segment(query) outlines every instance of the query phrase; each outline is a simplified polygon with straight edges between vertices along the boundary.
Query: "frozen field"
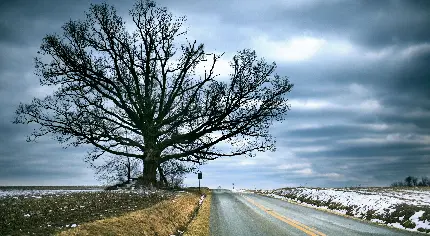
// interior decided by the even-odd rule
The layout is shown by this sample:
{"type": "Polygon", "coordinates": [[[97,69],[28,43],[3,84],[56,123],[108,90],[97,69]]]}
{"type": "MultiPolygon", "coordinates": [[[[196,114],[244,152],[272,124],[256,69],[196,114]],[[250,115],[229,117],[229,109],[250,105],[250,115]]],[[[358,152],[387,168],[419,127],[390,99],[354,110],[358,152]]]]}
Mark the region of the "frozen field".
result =
{"type": "Polygon", "coordinates": [[[424,188],[418,189],[372,188],[337,189],[329,188],[324,189],[318,188],[284,188],[286,189],[266,190],[259,190],[258,193],[273,197],[296,202],[308,206],[332,211],[340,214],[344,214],[378,223],[385,224],[394,227],[413,231],[430,232],[430,188],[424,188]]]}
{"type": "Polygon", "coordinates": [[[16,197],[21,196],[28,197],[41,198],[42,196],[49,195],[56,195],[69,194],[83,192],[99,192],[104,190],[99,189],[95,189],[93,190],[0,190],[0,198],[9,197],[16,197]]]}
{"type": "Polygon", "coordinates": [[[76,227],[84,223],[115,216],[149,207],[163,200],[174,197],[175,193],[163,191],[126,190],[104,191],[100,189],[91,189],[87,188],[81,189],[57,189],[38,188],[34,189],[23,189],[15,188],[0,188],[0,226],[0,235],[51,235],[68,228],[76,227]]]}

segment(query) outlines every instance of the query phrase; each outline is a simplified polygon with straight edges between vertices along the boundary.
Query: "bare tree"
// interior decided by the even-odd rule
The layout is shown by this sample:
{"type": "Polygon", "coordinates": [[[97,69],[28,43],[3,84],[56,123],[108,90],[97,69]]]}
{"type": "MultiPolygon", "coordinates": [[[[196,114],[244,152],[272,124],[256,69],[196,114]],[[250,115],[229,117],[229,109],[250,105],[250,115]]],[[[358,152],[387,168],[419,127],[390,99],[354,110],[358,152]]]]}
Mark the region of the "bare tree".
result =
{"type": "Polygon", "coordinates": [[[413,177],[412,180],[412,185],[414,186],[418,186],[418,178],[417,177],[413,177]]]}
{"type": "Polygon", "coordinates": [[[132,177],[136,177],[142,174],[141,169],[141,160],[139,159],[128,157],[122,157],[122,158],[112,155],[111,155],[106,158],[104,163],[100,165],[97,165],[92,162],[89,163],[94,170],[98,180],[110,184],[116,182],[124,183],[125,182],[130,182],[132,177]]]}
{"type": "Polygon", "coordinates": [[[154,1],[137,1],[130,13],[135,29],[130,34],[126,29],[125,23],[113,8],[106,4],[92,5],[86,19],[67,22],[63,27],[64,35],[47,35],[43,40],[36,63],[37,72],[42,86],[56,86],[55,92],[43,99],[34,98],[31,104],[19,104],[15,123],[37,123],[41,127],[29,136],[30,141],[47,134],[54,134],[58,142],[76,146],[89,143],[95,147],[88,155],[89,159],[95,160],[106,152],[116,155],[142,159],[144,163],[143,177],[148,185],[156,183],[156,173],[159,165],[170,160],[200,162],[217,158],[247,154],[252,156],[258,151],[275,150],[275,141],[269,132],[269,127],[276,121],[282,121],[289,108],[285,95],[293,88],[287,77],[273,75],[276,65],[257,58],[256,53],[248,49],[239,51],[230,63],[232,70],[229,81],[220,81],[214,73],[216,63],[222,55],[206,54],[202,43],[189,42],[177,48],[174,40],[187,32],[181,30],[185,17],[173,18],[166,8],[156,7],[154,1]],[[207,60],[209,55],[213,59],[203,75],[197,75],[195,71],[197,65],[207,60]],[[125,145],[136,152],[123,152],[125,145]],[[41,56],[51,58],[45,63],[41,56]],[[218,144],[230,145],[224,149],[218,144]],[[126,131],[130,134],[127,138],[126,131]]]}
{"type": "Polygon", "coordinates": [[[410,187],[417,186],[418,180],[418,178],[413,176],[409,176],[407,177],[406,177],[404,181],[407,187],[408,186],[410,187]]]}
{"type": "Polygon", "coordinates": [[[418,185],[419,186],[430,186],[430,179],[428,177],[424,176],[420,178],[422,179],[421,180],[418,185]]]}
{"type": "Polygon", "coordinates": [[[190,173],[195,172],[198,170],[197,166],[192,164],[187,164],[183,162],[176,160],[170,160],[161,164],[158,169],[158,173],[160,180],[165,186],[174,187],[180,187],[183,183],[186,174],[190,173]]]}

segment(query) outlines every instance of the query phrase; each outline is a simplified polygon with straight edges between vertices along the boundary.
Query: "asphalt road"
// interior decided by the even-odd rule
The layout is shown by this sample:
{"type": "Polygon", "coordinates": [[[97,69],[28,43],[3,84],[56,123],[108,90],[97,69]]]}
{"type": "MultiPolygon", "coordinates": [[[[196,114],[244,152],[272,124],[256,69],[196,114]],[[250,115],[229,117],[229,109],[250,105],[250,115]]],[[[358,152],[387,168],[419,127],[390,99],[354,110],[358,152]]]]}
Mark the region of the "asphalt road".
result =
{"type": "Polygon", "coordinates": [[[244,235],[248,236],[291,235],[310,235],[314,236],[335,235],[343,236],[366,235],[382,235],[386,236],[409,235],[421,235],[423,234],[394,229],[365,222],[301,206],[284,201],[250,193],[234,193],[228,190],[213,190],[210,221],[210,231],[212,236],[225,236],[229,235],[236,236],[244,235]]]}

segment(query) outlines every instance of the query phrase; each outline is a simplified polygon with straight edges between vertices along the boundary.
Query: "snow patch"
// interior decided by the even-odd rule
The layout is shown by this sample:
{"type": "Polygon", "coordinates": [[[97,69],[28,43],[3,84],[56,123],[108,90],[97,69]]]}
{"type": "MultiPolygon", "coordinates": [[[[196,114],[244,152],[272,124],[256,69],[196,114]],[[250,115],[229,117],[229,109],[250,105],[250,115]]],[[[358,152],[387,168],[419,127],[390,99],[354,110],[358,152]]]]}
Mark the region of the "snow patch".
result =
{"type": "Polygon", "coordinates": [[[376,223],[384,224],[385,222],[379,219],[372,219],[369,221],[376,223]]]}
{"type": "Polygon", "coordinates": [[[39,199],[47,195],[61,195],[74,193],[85,192],[99,192],[104,190],[98,189],[90,190],[86,189],[88,190],[0,190],[0,198],[11,197],[16,198],[16,200],[19,196],[23,196],[25,198],[30,198],[28,197],[39,199]]]}

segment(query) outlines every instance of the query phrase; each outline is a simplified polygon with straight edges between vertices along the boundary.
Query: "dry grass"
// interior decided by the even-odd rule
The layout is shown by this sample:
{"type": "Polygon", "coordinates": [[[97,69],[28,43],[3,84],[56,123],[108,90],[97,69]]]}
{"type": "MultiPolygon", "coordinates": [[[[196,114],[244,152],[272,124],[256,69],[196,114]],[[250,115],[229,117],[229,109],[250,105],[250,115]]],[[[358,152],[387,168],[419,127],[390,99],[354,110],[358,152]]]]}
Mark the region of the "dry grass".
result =
{"type": "Polygon", "coordinates": [[[81,225],[73,229],[61,232],[59,235],[63,236],[68,235],[152,235],[170,235],[177,232],[179,230],[183,231],[190,219],[193,215],[197,208],[200,195],[193,193],[183,193],[174,199],[161,202],[149,208],[129,213],[122,216],[104,219],[81,225]]]}
{"type": "Polygon", "coordinates": [[[184,236],[205,236],[209,235],[209,225],[211,202],[211,190],[208,189],[203,192],[207,195],[197,215],[197,216],[191,223],[188,227],[186,232],[185,232],[184,236]]]}

